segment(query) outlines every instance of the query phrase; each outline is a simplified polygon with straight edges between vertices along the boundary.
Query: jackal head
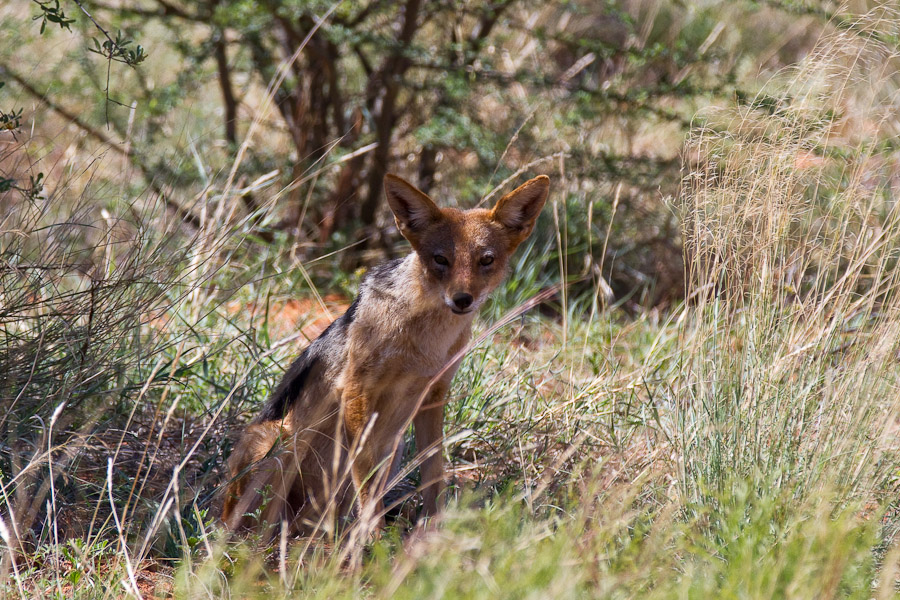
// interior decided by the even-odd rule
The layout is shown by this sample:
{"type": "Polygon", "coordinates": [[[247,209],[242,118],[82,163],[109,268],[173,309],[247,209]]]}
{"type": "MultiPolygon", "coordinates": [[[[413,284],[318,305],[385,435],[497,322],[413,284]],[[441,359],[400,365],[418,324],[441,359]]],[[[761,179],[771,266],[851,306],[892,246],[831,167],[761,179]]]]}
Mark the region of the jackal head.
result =
{"type": "Polygon", "coordinates": [[[532,179],[501,198],[491,210],[478,208],[464,211],[452,208],[439,208],[430,197],[402,178],[389,174],[384,181],[386,196],[400,232],[411,244],[424,268],[430,286],[439,290],[444,304],[456,314],[466,314],[475,311],[503,278],[511,255],[521,242],[530,235],[548,194],[549,178],[543,175],[532,179]]]}

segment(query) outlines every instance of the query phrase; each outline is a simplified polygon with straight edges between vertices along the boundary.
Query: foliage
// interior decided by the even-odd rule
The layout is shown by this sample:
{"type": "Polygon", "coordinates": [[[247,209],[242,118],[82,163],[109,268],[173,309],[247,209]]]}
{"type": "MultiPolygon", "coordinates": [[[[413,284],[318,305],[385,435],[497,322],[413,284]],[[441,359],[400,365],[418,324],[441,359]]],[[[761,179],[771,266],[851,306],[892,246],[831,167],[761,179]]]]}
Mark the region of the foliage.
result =
{"type": "Polygon", "coordinates": [[[47,23],[57,24],[61,29],[71,30],[71,24],[75,23],[75,19],[69,19],[65,14],[63,7],[60,5],[59,0],[32,0],[37,5],[41,12],[40,14],[33,17],[34,21],[41,20],[40,33],[45,33],[47,23]]]}

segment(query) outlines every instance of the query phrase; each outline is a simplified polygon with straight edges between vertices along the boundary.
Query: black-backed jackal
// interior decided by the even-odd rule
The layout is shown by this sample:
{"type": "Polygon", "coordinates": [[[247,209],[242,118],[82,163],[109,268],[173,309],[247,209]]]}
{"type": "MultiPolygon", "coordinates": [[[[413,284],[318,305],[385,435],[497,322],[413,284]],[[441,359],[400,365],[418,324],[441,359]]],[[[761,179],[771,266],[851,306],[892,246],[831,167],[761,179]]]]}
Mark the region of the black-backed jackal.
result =
{"type": "Polygon", "coordinates": [[[230,476],[222,517],[228,526],[235,529],[287,522],[293,532],[328,531],[358,503],[360,514],[381,521],[383,496],[391,470],[396,468],[399,441],[410,421],[414,424],[416,451],[422,455],[421,476],[425,515],[435,514],[444,484],[442,456],[443,401],[459,363],[457,355],[468,344],[474,313],[504,276],[510,255],[531,233],[549,192],[549,179],[545,176],[534,178],[500,199],[492,209],[440,209],[428,196],[398,176],[385,176],[385,194],[400,231],[415,250],[407,256],[369,270],[351,307],[304,350],[290,368],[260,414],[247,427],[229,459],[230,476]]]}

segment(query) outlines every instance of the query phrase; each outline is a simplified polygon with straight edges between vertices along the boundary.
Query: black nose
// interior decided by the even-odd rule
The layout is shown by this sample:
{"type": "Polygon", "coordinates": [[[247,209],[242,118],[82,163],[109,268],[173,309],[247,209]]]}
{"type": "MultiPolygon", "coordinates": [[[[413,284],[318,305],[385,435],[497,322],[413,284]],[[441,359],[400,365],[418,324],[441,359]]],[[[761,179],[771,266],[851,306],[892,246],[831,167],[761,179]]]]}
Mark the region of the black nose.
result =
{"type": "Polygon", "coordinates": [[[473,301],[473,296],[467,293],[455,293],[452,298],[453,302],[457,308],[461,310],[465,310],[470,307],[473,301]]]}

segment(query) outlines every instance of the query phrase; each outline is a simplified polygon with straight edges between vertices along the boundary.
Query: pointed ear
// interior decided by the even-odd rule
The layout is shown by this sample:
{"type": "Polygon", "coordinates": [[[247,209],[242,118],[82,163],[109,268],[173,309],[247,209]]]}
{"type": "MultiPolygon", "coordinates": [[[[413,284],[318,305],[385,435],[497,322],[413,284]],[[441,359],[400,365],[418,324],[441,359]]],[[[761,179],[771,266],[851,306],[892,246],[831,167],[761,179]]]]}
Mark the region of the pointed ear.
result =
{"type": "Polygon", "coordinates": [[[387,201],[395,217],[396,222],[401,234],[411,242],[430,224],[440,220],[442,216],[440,210],[427,195],[402,178],[392,174],[386,174],[384,180],[384,188],[387,201]]]}
{"type": "Polygon", "coordinates": [[[518,244],[526,239],[531,233],[542,208],[548,196],[550,179],[543,175],[532,179],[501,198],[494,207],[491,214],[493,220],[503,225],[513,233],[514,244],[518,244]]]}

